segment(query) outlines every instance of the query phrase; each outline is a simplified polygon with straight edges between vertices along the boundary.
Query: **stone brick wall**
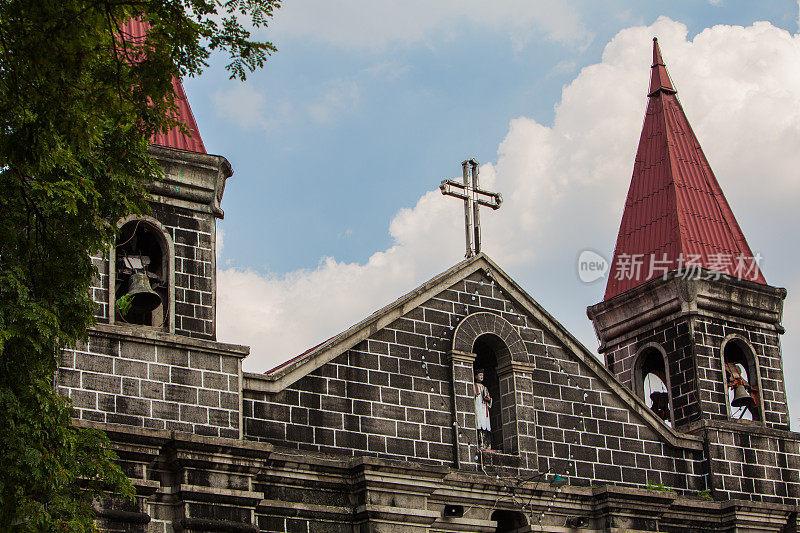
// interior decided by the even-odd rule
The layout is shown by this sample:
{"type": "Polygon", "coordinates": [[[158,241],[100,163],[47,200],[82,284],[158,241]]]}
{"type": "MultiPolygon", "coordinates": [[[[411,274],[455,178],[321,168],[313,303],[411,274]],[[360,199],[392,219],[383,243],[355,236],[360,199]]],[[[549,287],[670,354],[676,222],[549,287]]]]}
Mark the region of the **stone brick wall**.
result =
{"type": "Polygon", "coordinates": [[[88,342],[63,352],[57,379],[58,391],[72,399],[77,419],[138,427],[181,431],[203,435],[240,438],[240,360],[248,353],[246,348],[203,341],[194,341],[141,328],[99,325],[90,332],[88,342]]]}
{"type": "MultiPolygon", "coordinates": [[[[698,316],[695,320],[694,331],[698,372],[701,384],[700,393],[704,411],[710,413],[713,419],[727,419],[727,397],[728,393],[723,371],[721,350],[724,339],[734,335],[747,340],[755,351],[761,379],[760,391],[761,407],[764,420],[768,426],[783,429],[789,429],[789,417],[787,407],[779,338],[776,332],[755,326],[698,316]]],[[[755,381],[755,377],[750,377],[751,381],[755,381]]]]}
{"type": "Polygon", "coordinates": [[[671,390],[673,412],[676,428],[700,418],[700,405],[696,385],[696,374],[691,319],[683,318],[665,323],[643,332],[617,345],[605,354],[606,366],[619,380],[631,390],[636,390],[633,383],[634,375],[633,369],[639,349],[652,342],[663,348],[666,354],[671,390]]]}
{"type": "Polygon", "coordinates": [[[800,434],[761,428],[751,422],[745,430],[741,426],[742,422],[712,422],[704,428],[709,444],[709,452],[713,484],[717,497],[721,499],[749,499],[757,501],[790,505],[796,505],[800,499],[800,434]]]}
{"type": "Polygon", "coordinates": [[[91,256],[92,263],[97,270],[97,274],[93,279],[90,291],[92,300],[95,304],[95,317],[99,323],[109,323],[109,275],[108,273],[109,263],[107,255],[100,253],[96,253],[91,256]]]}
{"type": "Polygon", "coordinates": [[[549,344],[546,354],[536,356],[533,383],[535,394],[534,407],[537,412],[536,436],[538,444],[539,470],[559,473],[570,478],[570,484],[587,485],[606,481],[615,485],[640,486],[663,483],[667,487],[690,493],[705,490],[703,453],[699,446],[688,448],[672,446],[658,433],[642,421],[620,397],[585,366],[574,361],[563,348],[549,344]]]}
{"type": "MultiPolygon", "coordinates": [[[[450,349],[455,326],[468,314],[485,311],[498,313],[518,325],[524,325],[526,320],[487,278],[476,274],[439,294],[372,336],[279,393],[273,394],[244,390],[245,431],[247,438],[326,452],[355,454],[439,464],[451,464],[454,460],[450,349]]],[[[471,410],[460,414],[459,419],[464,427],[461,436],[473,446],[469,462],[476,466],[474,416],[471,410]]],[[[533,338],[537,335],[531,331],[527,336],[533,338]]]]}
{"type": "Polygon", "coordinates": [[[674,447],[633,412],[610,387],[539,324],[527,315],[486,274],[476,273],[409,311],[401,318],[278,393],[244,390],[245,437],[287,447],[339,454],[363,455],[442,465],[458,465],[461,470],[510,475],[539,471],[565,474],[573,484],[611,483],[634,486],[657,482],[688,493],[705,489],[702,447],[698,439],[691,448],[674,447]],[[501,379],[502,392],[514,386],[518,448],[500,452],[478,451],[471,395],[472,370],[470,360],[452,356],[453,332],[464,318],[475,313],[491,313],[508,322],[522,341],[528,364],[519,358],[515,367],[501,379]],[[453,440],[458,439],[458,455],[453,440]]]}
{"type": "Polygon", "coordinates": [[[163,204],[155,204],[153,208],[153,214],[166,228],[173,240],[175,248],[175,333],[191,337],[212,340],[216,338],[215,325],[215,220],[212,215],[163,204]]]}

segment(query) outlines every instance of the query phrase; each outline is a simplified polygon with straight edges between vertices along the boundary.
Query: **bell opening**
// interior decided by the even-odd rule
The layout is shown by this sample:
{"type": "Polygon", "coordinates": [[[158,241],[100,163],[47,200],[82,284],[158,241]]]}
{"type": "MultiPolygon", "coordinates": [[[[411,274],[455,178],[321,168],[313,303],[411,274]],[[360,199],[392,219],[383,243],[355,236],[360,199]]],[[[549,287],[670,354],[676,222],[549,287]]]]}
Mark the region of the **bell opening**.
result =
{"type": "Polygon", "coordinates": [[[672,416],[664,357],[660,351],[651,346],[642,352],[636,362],[636,368],[635,372],[636,386],[635,390],[653,412],[668,425],[672,426],[672,416]]]}
{"type": "Polygon", "coordinates": [[[121,228],[115,249],[116,257],[115,272],[116,276],[114,313],[116,323],[161,327],[164,325],[168,301],[166,260],[167,256],[166,244],[160,230],[144,219],[129,221],[121,228]]]}
{"type": "Polygon", "coordinates": [[[759,397],[754,361],[749,356],[749,349],[735,340],[727,343],[723,351],[725,376],[725,384],[727,391],[727,396],[730,407],[730,417],[735,420],[749,420],[756,421],[760,420],[759,397]]]}

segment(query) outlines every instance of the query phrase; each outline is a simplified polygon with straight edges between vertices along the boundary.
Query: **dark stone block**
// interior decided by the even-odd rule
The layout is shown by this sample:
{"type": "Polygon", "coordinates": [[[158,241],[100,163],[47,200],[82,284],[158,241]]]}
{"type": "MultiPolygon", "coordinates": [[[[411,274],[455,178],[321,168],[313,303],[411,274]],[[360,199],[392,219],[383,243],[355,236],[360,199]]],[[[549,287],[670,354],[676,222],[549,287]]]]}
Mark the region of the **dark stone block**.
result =
{"type": "Polygon", "coordinates": [[[180,405],[180,420],[184,422],[195,424],[208,424],[208,409],[203,407],[188,405],[180,405]]]}
{"type": "Polygon", "coordinates": [[[313,409],[319,409],[321,406],[321,395],[316,393],[305,392],[301,392],[299,402],[302,407],[313,409]]]}
{"type": "Polygon", "coordinates": [[[192,370],[188,368],[176,367],[171,367],[171,382],[176,384],[197,387],[203,386],[203,376],[201,372],[197,370],[192,370]]]}
{"type": "Polygon", "coordinates": [[[94,354],[85,354],[79,352],[75,354],[75,369],[108,374],[112,374],[114,367],[114,358],[110,357],[106,357],[94,354]]]}
{"type": "Polygon", "coordinates": [[[143,427],[143,419],[137,416],[133,416],[122,414],[110,413],[106,415],[106,422],[112,424],[118,424],[139,427],[143,427]]]}
{"type": "Polygon", "coordinates": [[[391,374],[389,383],[392,388],[403,390],[412,390],[412,384],[413,382],[411,377],[407,375],[399,374],[391,374]]]}
{"type": "Polygon", "coordinates": [[[58,383],[60,386],[72,388],[80,388],[80,373],[79,371],[60,368],[58,372],[58,383]]]}
{"type": "Polygon", "coordinates": [[[314,443],[314,428],[308,426],[293,424],[287,424],[286,429],[286,436],[287,440],[311,443],[314,443]]]}
{"type": "Polygon", "coordinates": [[[290,409],[288,406],[275,403],[253,402],[253,414],[254,418],[266,420],[287,421],[290,419],[290,409]]]}
{"type": "MultiPolygon", "coordinates": [[[[349,366],[345,368],[344,375],[344,379],[349,382],[351,386],[353,386],[358,383],[366,383],[368,376],[368,371],[365,369],[349,366]]],[[[341,377],[341,371],[340,374],[341,377]]]]}
{"type": "Polygon", "coordinates": [[[142,416],[150,416],[150,401],[122,396],[116,396],[116,412],[122,414],[142,416]]]}
{"type": "Polygon", "coordinates": [[[352,406],[352,401],[345,398],[329,396],[321,396],[321,408],[325,410],[341,412],[351,412],[352,406]]]}
{"type": "Polygon", "coordinates": [[[335,430],[335,442],[337,447],[353,450],[367,450],[367,435],[360,433],[335,430]]]}
{"type": "Polygon", "coordinates": [[[230,427],[230,417],[231,413],[228,411],[216,409],[208,409],[208,419],[210,424],[214,426],[221,427],[230,427]]]}
{"type": "Polygon", "coordinates": [[[408,456],[414,456],[415,450],[413,441],[411,440],[395,438],[387,438],[386,447],[387,445],[387,453],[392,454],[408,456]]]}
{"type": "Polygon", "coordinates": [[[351,365],[361,368],[374,370],[378,369],[378,356],[374,354],[364,352],[360,352],[351,350],[349,353],[349,360],[351,365]]]}
{"type": "Polygon", "coordinates": [[[279,441],[284,441],[286,437],[286,425],[281,422],[269,421],[253,419],[245,419],[245,433],[247,436],[258,437],[268,440],[279,441]]]}
{"type": "Polygon", "coordinates": [[[607,464],[595,464],[595,471],[596,479],[600,480],[607,481],[617,482],[622,481],[622,475],[620,467],[614,466],[607,464]]]}
{"type": "Polygon", "coordinates": [[[121,378],[117,376],[113,376],[84,372],[82,375],[82,389],[91,390],[119,394],[121,391],[121,378]]]}
{"type": "Polygon", "coordinates": [[[364,384],[360,384],[352,387],[348,390],[350,398],[371,401],[380,401],[380,388],[376,386],[364,384]]]}
{"type": "Polygon", "coordinates": [[[189,404],[197,404],[198,392],[196,388],[172,384],[165,384],[165,400],[189,404]]]}
{"type": "Polygon", "coordinates": [[[189,367],[189,358],[188,351],[184,350],[160,346],[157,349],[157,355],[156,360],[160,363],[173,366],[189,367]]]}
{"type": "Polygon", "coordinates": [[[426,348],[426,341],[424,336],[412,333],[400,331],[397,331],[395,335],[397,344],[399,344],[417,348],[426,348]]]}
{"type": "Polygon", "coordinates": [[[396,422],[393,420],[379,419],[375,418],[363,417],[361,420],[361,428],[364,433],[380,434],[383,435],[392,436],[396,435],[396,422]]]}

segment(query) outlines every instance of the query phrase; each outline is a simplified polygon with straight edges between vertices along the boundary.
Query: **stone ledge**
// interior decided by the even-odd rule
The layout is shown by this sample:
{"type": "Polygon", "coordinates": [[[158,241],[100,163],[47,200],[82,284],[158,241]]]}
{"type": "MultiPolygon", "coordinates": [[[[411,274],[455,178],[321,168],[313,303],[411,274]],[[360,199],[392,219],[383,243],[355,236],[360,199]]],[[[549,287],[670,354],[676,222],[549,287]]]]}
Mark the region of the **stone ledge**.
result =
{"type": "Polygon", "coordinates": [[[251,455],[273,454],[274,446],[268,443],[220,437],[201,436],[194,434],[171,430],[160,430],[130,426],[73,419],[72,424],[77,427],[96,429],[106,432],[114,443],[124,444],[135,443],[156,446],[160,446],[168,442],[182,443],[195,450],[204,451],[215,453],[228,450],[239,450],[251,455]]]}
{"type": "Polygon", "coordinates": [[[800,441],[800,433],[789,430],[778,429],[764,426],[757,422],[725,420],[698,420],[681,427],[680,431],[691,434],[698,434],[707,429],[711,429],[738,432],[744,432],[766,436],[797,441],[800,441]]]}
{"type": "Polygon", "coordinates": [[[152,344],[159,346],[199,351],[243,359],[249,355],[250,347],[246,346],[192,338],[151,329],[143,327],[139,328],[126,326],[101,324],[97,324],[88,329],[88,334],[118,340],[122,340],[135,343],[152,344]]]}

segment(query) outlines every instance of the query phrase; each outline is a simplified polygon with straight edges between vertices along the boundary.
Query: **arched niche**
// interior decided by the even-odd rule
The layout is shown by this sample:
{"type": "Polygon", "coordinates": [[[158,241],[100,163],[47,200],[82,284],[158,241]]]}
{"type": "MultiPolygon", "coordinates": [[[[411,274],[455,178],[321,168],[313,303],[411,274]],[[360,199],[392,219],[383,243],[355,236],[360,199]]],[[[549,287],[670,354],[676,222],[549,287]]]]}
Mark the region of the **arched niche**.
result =
{"type": "Polygon", "coordinates": [[[508,510],[496,510],[491,515],[490,519],[496,522],[497,524],[495,531],[497,533],[521,533],[530,531],[525,514],[520,511],[508,510]]]}
{"type": "MultiPolygon", "coordinates": [[[[479,312],[468,316],[459,323],[454,333],[453,350],[469,360],[473,377],[476,369],[484,368],[484,384],[489,390],[493,402],[490,409],[491,427],[491,450],[508,454],[517,454],[519,450],[519,435],[517,409],[517,374],[530,371],[527,354],[521,337],[510,323],[500,316],[485,312],[479,312]]],[[[470,405],[474,407],[474,395],[478,387],[471,389],[473,401],[470,405]]]]}
{"type": "Polygon", "coordinates": [[[666,353],[659,344],[650,342],[640,347],[634,360],[633,367],[633,385],[634,391],[646,404],[653,411],[670,426],[674,423],[670,373],[666,353]]]}
{"type": "Polygon", "coordinates": [[[174,271],[175,254],[173,240],[164,226],[155,218],[145,215],[131,215],[120,220],[117,224],[119,230],[117,239],[109,253],[109,323],[113,324],[151,327],[173,333],[175,328],[174,309],[175,296],[174,271]],[[129,290],[134,271],[146,277],[151,288],[159,297],[162,303],[150,312],[122,314],[118,302],[129,290]]]}
{"type": "Polygon", "coordinates": [[[480,336],[476,339],[471,351],[476,355],[473,364],[473,374],[477,377],[479,372],[484,376],[482,381],[493,401],[489,410],[491,425],[491,443],[490,448],[499,451],[503,451],[503,421],[502,417],[503,401],[500,384],[498,360],[506,362],[509,358],[507,346],[498,336],[488,333],[480,336]]]}
{"type": "Polygon", "coordinates": [[[725,393],[728,417],[735,420],[743,420],[762,421],[760,371],[754,349],[747,340],[737,335],[730,335],[723,340],[721,347],[721,358],[724,380],[723,385],[725,393]],[[748,405],[737,405],[736,397],[741,403],[743,396],[748,405]]]}

